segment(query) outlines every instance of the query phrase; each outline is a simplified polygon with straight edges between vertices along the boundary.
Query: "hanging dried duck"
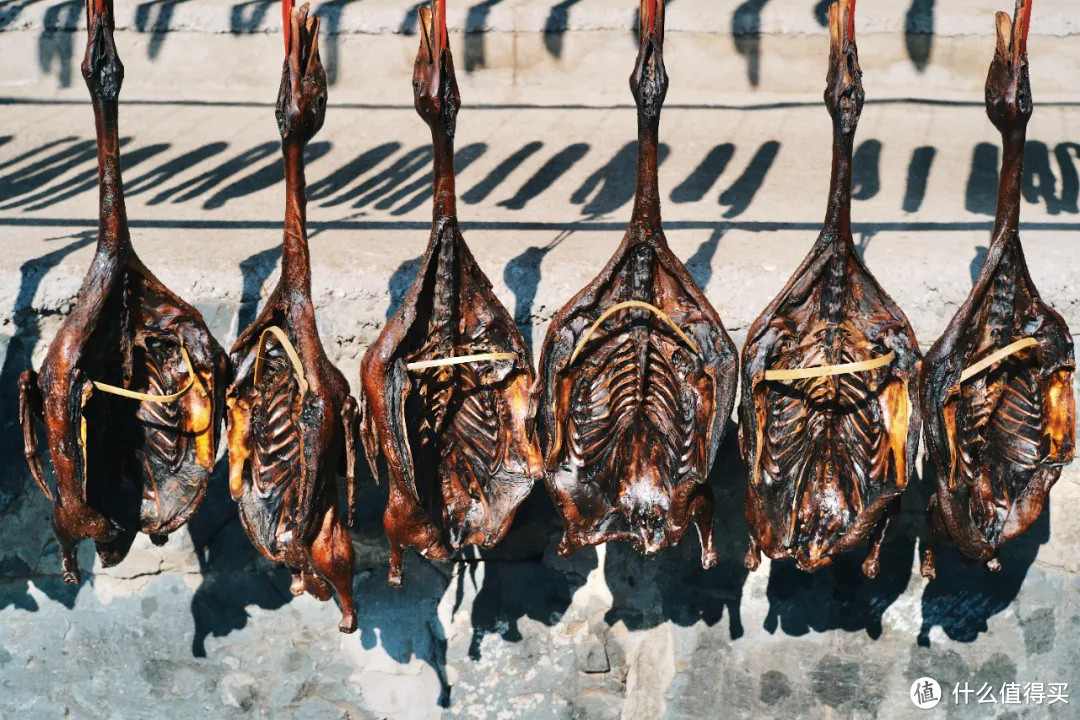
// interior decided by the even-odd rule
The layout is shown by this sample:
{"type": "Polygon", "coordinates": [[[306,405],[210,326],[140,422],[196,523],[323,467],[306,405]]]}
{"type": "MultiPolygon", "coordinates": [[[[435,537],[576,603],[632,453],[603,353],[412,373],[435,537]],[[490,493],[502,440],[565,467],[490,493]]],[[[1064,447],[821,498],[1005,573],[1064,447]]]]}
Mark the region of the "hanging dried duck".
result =
{"type": "Polygon", "coordinates": [[[890,519],[896,516],[915,456],[920,425],[914,387],[921,355],[907,318],[869,272],[853,246],[850,221],[852,148],[864,98],[854,31],[855,0],[840,0],[829,7],[831,50],[825,101],[833,121],[833,160],[827,216],[819,240],[785,287],[751,326],[743,353],[743,384],[740,412],[741,451],[749,472],[746,514],[751,536],[745,566],[756,570],[763,550],[771,559],[794,558],[801,569],[810,571],[830,563],[837,555],[871,538],[871,547],[862,569],[869,578],[878,573],[880,548],[890,519]]]}
{"type": "Polygon", "coordinates": [[[198,312],[167,289],[143,264],[131,246],[122,185],[118,133],[118,97],[124,74],[114,43],[112,0],[87,0],[88,43],[81,69],[93,102],[98,148],[100,219],[97,250],[74,307],[52,343],[38,375],[27,370],[20,379],[20,417],[30,471],[45,495],[54,502],[52,525],[62,553],[63,581],[79,583],[76,549],[81,539],[93,539],[104,567],[115,565],[125,557],[137,532],[146,532],[159,545],[194,514],[204,495],[217,449],[228,361],[198,312]],[[55,488],[46,481],[39,455],[35,418],[43,421],[55,475],[55,488]]]}
{"type": "Polygon", "coordinates": [[[326,107],[326,77],[318,52],[319,19],[310,16],[308,3],[296,10],[293,0],[282,0],[286,55],[276,112],[282,144],[286,182],[286,207],[281,277],[255,322],[240,335],[230,353],[236,377],[226,396],[231,495],[239,504],[240,519],[249,539],[267,558],[288,565],[293,575],[291,590],[295,596],[306,591],[323,601],[329,599],[332,585],[342,605],[341,632],[353,632],[357,627],[352,598],[353,546],[337,508],[336,472],[344,467],[348,489],[348,519],[353,518],[358,406],[342,373],[328,360],[318,334],[311,295],[310,253],[307,241],[304,148],[322,126],[326,107]]]}
{"type": "Polygon", "coordinates": [[[416,110],[431,128],[434,152],[434,214],[431,236],[417,277],[403,303],[363,358],[361,370],[365,407],[362,435],[372,471],[378,474],[377,457],[382,454],[390,480],[390,496],[383,520],[391,548],[389,583],[400,585],[404,548],[415,547],[425,557],[442,560],[466,545],[494,546],[506,534],[516,509],[543,471],[534,429],[534,377],[530,353],[508,310],[497,299],[461,235],[456,214],[453,141],[460,100],[447,35],[444,0],[433,0],[432,6],[419,8],[420,43],[413,79],[416,110]]]}
{"type": "Polygon", "coordinates": [[[1063,318],[1041,300],[1028,271],[1018,233],[1026,129],[1033,110],[1026,50],[1032,0],[1018,0],[1012,22],[1006,13],[997,13],[997,46],[986,83],[986,113],[1002,135],[1004,147],[996,222],[989,252],[969,296],[924,360],[920,398],[927,421],[926,441],[937,473],[938,486],[928,505],[929,543],[923,558],[922,575],[934,578],[936,545],[951,537],[963,554],[993,570],[1001,569],[997,554],[1003,543],[1023,533],[1039,516],[1062,469],[1074,456],[1075,421],[1073,341],[1063,318]]]}
{"type": "Polygon", "coordinates": [[[623,241],[599,276],[577,294],[552,320],[541,354],[541,372],[544,385],[541,410],[545,433],[548,489],[566,525],[559,551],[566,557],[579,547],[626,539],[647,555],[680,542],[692,519],[699,533],[704,568],[717,564],[712,525],[714,497],[706,480],[733,406],[737,373],[737,352],[712,306],[668,246],[661,225],[657,164],[659,119],[669,82],[663,61],[664,9],[662,0],[642,0],[639,10],[640,50],[630,83],[638,114],[638,162],[636,195],[632,217],[623,241]]]}

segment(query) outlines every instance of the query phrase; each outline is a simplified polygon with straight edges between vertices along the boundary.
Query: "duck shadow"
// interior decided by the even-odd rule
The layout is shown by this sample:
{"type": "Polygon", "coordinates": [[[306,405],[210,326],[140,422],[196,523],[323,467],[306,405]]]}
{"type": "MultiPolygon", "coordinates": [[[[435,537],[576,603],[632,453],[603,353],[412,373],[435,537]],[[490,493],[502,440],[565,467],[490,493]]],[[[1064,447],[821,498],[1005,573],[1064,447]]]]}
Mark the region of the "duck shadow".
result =
{"type": "Polygon", "coordinates": [[[228,489],[228,458],[224,455],[217,463],[201,506],[188,525],[203,580],[190,602],[195,629],[192,644],[193,657],[207,657],[205,641],[209,637],[223,637],[234,631],[245,628],[250,617],[246,606],[254,605],[266,610],[277,610],[293,599],[289,590],[290,575],[284,568],[264,561],[246,537],[228,489]]]}
{"type": "MultiPolygon", "coordinates": [[[[23,459],[23,436],[16,409],[19,402],[18,380],[23,371],[32,369],[32,359],[43,332],[41,321],[44,313],[34,307],[34,299],[49,272],[63,263],[69,255],[91,244],[96,239],[97,231],[86,231],[45,241],[66,241],[48,252],[21,264],[19,285],[12,311],[14,330],[7,340],[0,369],[0,404],[5,410],[0,417],[0,450],[5,458],[13,459],[0,473],[0,522],[7,517],[40,517],[47,529],[52,505],[38,490],[23,459]]],[[[28,589],[31,582],[49,598],[71,609],[81,588],[90,581],[91,573],[86,572],[82,583],[75,585],[64,584],[59,575],[58,545],[46,529],[48,537],[44,547],[30,545],[0,548],[0,610],[10,605],[29,611],[36,611],[40,608],[28,589]]],[[[41,460],[47,478],[52,484],[52,468],[41,423],[35,422],[41,460]]]]}
{"type": "Polygon", "coordinates": [[[763,628],[773,635],[779,630],[790,636],[804,636],[812,631],[820,633],[836,629],[851,632],[865,631],[868,637],[875,640],[882,635],[882,618],[890,606],[904,593],[910,582],[917,538],[923,523],[925,498],[917,477],[902,497],[901,513],[891,525],[881,550],[879,575],[871,580],[862,573],[862,564],[869,551],[868,544],[842,554],[831,564],[811,573],[800,570],[791,559],[771,561],[766,593],[769,605],[763,628]]]}
{"type": "MultiPolygon", "coordinates": [[[[391,588],[385,581],[388,571],[388,551],[382,529],[382,512],[387,496],[386,484],[376,485],[366,465],[361,464],[357,480],[359,498],[351,535],[356,555],[353,581],[354,603],[360,632],[344,642],[357,642],[364,651],[382,650],[394,663],[407,664],[418,658],[432,667],[441,683],[439,706],[449,707],[450,685],[446,672],[446,636],[436,611],[449,583],[446,575],[431,563],[415,557],[410,558],[403,588],[391,588]]],[[[278,610],[292,601],[289,570],[263,558],[249,542],[228,491],[228,461],[224,456],[216,467],[203,504],[188,526],[203,578],[190,603],[195,628],[191,653],[198,658],[207,657],[207,638],[225,637],[246,627],[251,617],[248,607],[255,606],[268,611],[278,610]]],[[[344,507],[345,483],[338,481],[339,507],[344,507]]],[[[337,633],[332,625],[325,632],[337,633]]],[[[336,596],[330,602],[341,604],[336,596]]]]}
{"type": "Polygon", "coordinates": [[[736,51],[745,58],[747,78],[752,87],[756,88],[760,82],[761,46],[761,14],[768,0],[748,0],[739,5],[733,12],[731,24],[732,35],[736,51]]]}
{"type": "MultiPolygon", "coordinates": [[[[940,627],[949,639],[959,642],[974,642],[983,633],[987,632],[990,618],[1008,609],[1018,595],[1030,568],[1036,559],[1041,546],[1050,540],[1050,509],[1051,497],[1046,503],[1041,514],[1025,533],[1002,546],[999,553],[1001,571],[990,572],[983,563],[975,563],[961,554],[952,542],[939,543],[936,548],[936,578],[929,581],[923,589],[921,604],[922,623],[916,643],[923,648],[931,646],[930,634],[934,627],[940,627]]],[[[931,488],[937,489],[936,476],[928,466],[927,500],[931,488]]],[[[924,548],[927,541],[924,533],[920,538],[920,547],[924,548]]]]}
{"type": "Polygon", "coordinates": [[[455,614],[463,603],[468,583],[479,584],[471,609],[472,634],[468,651],[470,659],[479,660],[482,656],[484,638],[496,634],[509,643],[524,640],[518,625],[524,617],[550,627],[559,622],[571,605],[574,593],[585,584],[588,574],[598,566],[596,551],[591,547],[581,548],[569,559],[558,558],[555,549],[562,534],[562,523],[542,482],[538,482],[530,494],[518,509],[511,528],[503,542],[497,548],[476,553],[476,558],[483,561],[483,579],[478,582],[478,564],[474,561],[466,561],[455,579],[455,614]]]}
{"type": "Polygon", "coordinates": [[[669,621],[681,626],[690,626],[702,621],[710,627],[720,622],[726,610],[730,637],[735,640],[744,634],[741,613],[742,590],[749,573],[743,564],[748,532],[743,512],[746,470],[739,453],[737,433],[734,422],[729,421],[724,439],[708,480],[715,497],[714,540],[719,559],[717,567],[705,571],[701,566],[699,542],[695,530],[689,529],[678,546],[664,550],[654,560],[644,557],[628,544],[616,542],[607,544],[604,572],[613,603],[604,620],[611,626],[621,621],[630,631],[651,628],[669,621]]]}
{"type": "Polygon", "coordinates": [[[1037,557],[1040,546],[1049,540],[1050,532],[1049,502],[1039,517],[1027,532],[1003,546],[999,555],[1002,567],[999,572],[992,573],[982,565],[972,566],[951,543],[938,547],[936,555],[936,578],[928,583],[922,594],[922,624],[917,639],[918,646],[929,647],[930,633],[934,627],[940,627],[951,641],[972,643],[983,633],[987,632],[989,619],[1007,609],[1017,597],[1031,566],[1037,557]]]}

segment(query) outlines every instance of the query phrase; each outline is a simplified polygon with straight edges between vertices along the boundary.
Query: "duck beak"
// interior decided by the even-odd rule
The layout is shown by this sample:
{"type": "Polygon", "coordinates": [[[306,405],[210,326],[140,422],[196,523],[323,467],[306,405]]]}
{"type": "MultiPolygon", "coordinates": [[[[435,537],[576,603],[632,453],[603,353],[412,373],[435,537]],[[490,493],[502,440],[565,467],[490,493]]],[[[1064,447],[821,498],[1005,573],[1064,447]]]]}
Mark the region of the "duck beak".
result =
{"type": "Polygon", "coordinates": [[[1031,13],[1031,0],[1017,0],[1014,18],[1010,19],[1006,12],[1000,12],[996,13],[997,47],[996,51],[999,59],[1008,66],[1015,81],[1019,82],[1021,67],[1027,63],[1027,41],[1030,27],[1031,13]]]}

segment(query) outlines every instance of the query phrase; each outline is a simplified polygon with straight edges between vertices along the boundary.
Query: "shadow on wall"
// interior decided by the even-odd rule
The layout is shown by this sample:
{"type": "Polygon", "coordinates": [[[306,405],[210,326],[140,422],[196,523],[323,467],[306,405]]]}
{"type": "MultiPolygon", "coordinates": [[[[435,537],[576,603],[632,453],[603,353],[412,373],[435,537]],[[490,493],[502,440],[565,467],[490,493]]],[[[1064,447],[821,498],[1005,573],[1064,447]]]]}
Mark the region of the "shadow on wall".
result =
{"type": "MultiPolygon", "coordinates": [[[[908,55],[913,65],[921,74],[931,61],[935,25],[934,6],[936,0],[911,0],[911,4],[905,16],[905,42],[908,55]]],[[[813,9],[813,13],[817,21],[823,28],[828,25],[828,8],[833,0],[818,0],[813,9]]]]}
{"type": "MultiPolygon", "coordinates": [[[[284,173],[283,160],[279,155],[263,166],[221,188],[203,202],[203,209],[213,210],[224,206],[228,201],[279,185],[284,182],[284,173]]],[[[305,167],[310,167],[316,161],[328,154],[332,147],[331,142],[317,141],[307,145],[305,149],[305,167]]],[[[276,147],[275,143],[268,143],[276,147]]]]}
{"type": "MultiPolygon", "coordinates": [[[[51,6],[44,13],[44,28],[39,38],[39,65],[45,73],[55,73],[61,87],[70,87],[78,59],[74,50],[75,32],[83,13],[83,2],[67,0],[51,6]]],[[[759,87],[761,59],[761,14],[768,0],[747,0],[734,9],[731,25],[736,51],[745,58],[747,77],[753,87],[759,87]]],[[[934,11],[935,0],[913,0],[905,18],[907,52],[914,67],[922,73],[931,61],[935,22],[934,11]]],[[[149,0],[136,5],[135,28],[150,35],[146,53],[151,61],[156,60],[170,33],[175,7],[190,0],[149,0]]],[[[337,83],[341,64],[339,32],[345,7],[358,0],[329,0],[318,6],[316,13],[323,21],[323,58],[329,86],[337,83]]],[[[469,7],[466,22],[464,70],[470,73],[487,66],[486,25],[491,8],[504,0],[484,0],[469,7]]],[[[261,28],[270,10],[279,4],[275,0],[246,0],[230,7],[230,31],[233,35],[255,33],[261,28]]],[[[562,0],[550,6],[544,28],[544,46],[552,57],[561,58],[571,9],[582,0],[562,0]]],[[[25,8],[39,0],[24,0],[0,9],[0,31],[14,22],[25,8]]],[[[417,27],[416,10],[425,3],[421,0],[406,10],[398,29],[401,34],[414,35],[417,27]]],[[[813,14],[822,26],[826,25],[829,0],[820,0],[814,5],[813,14]]],[[[633,13],[632,38],[637,43],[637,13],[633,13]]]]}
{"type": "Polygon", "coordinates": [[[234,4],[230,10],[230,32],[235,35],[256,32],[263,22],[269,10],[281,6],[276,0],[250,0],[234,4]]]}
{"type": "MultiPolygon", "coordinates": [[[[84,12],[84,3],[77,0],[68,0],[48,7],[43,16],[44,29],[39,38],[39,64],[43,71],[56,74],[61,87],[70,87],[82,54],[75,52],[75,42],[83,43],[78,26],[84,12]]],[[[175,7],[191,0],[148,0],[136,6],[135,27],[138,32],[150,35],[146,54],[152,62],[157,59],[164,44],[172,32],[172,24],[175,7]]],[[[323,23],[322,38],[322,57],[329,85],[336,84],[342,61],[340,54],[340,30],[344,7],[358,0],[329,0],[318,5],[316,13],[323,23]]],[[[232,5],[230,9],[230,32],[235,35],[259,32],[270,11],[281,5],[275,0],[250,0],[232,5]]],[[[0,9],[0,32],[15,20],[24,8],[36,0],[31,0],[12,7],[0,9]]],[[[415,17],[410,22],[415,30],[415,17]]]]}
{"type": "Polygon", "coordinates": [[[386,318],[387,322],[397,312],[417,277],[423,258],[423,254],[402,262],[394,271],[388,281],[388,293],[390,300],[386,310],[386,318]]]}
{"type": "Polygon", "coordinates": [[[549,54],[556,58],[561,58],[563,50],[563,40],[569,25],[570,9],[582,0],[562,0],[551,7],[545,23],[544,34],[544,45],[549,54]]]}
{"type": "Polygon", "coordinates": [[[334,86],[338,80],[339,69],[343,63],[340,54],[340,33],[342,14],[346,6],[358,0],[328,0],[318,6],[315,15],[320,18],[321,27],[320,32],[320,44],[324,51],[320,53],[327,77],[327,85],[334,86]]]}
{"type": "Polygon", "coordinates": [[[207,657],[206,641],[207,637],[223,637],[246,626],[250,616],[246,608],[252,604],[268,611],[279,608],[293,600],[289,589],[290,575],[286,569],[264,561],[248,540],[238,519],[236,507],[228,492],[228,458],[223,456],[217,464],[202,504],[188,526],[203,579],[191,600],[191,611],[194,623],[192,653],[194,657],[207,657]]]}
{"type": "MultiPolygon", "coordinates": [[[[15,193],[23,195],[17,201],[0,206],[0,211],[20,207],[27,211],[41,210],[80,194],[96,190],[98,185],[98,172],[96,166],[85,169],[74,175],[60,180],[43,191],[26,194],[26,190],[50,175],[58,177],[64,173],[64,165],[72,165],[70,161],[42,169],[42,174],[25,178],[25,185],[15,188],[15,193]]],[[[123,153],[125,167],[135,167],[170,148],[169,144],[162,143],[140,147],[128,150],[123,153]]],[[[121,149],[130,144],[130,138],[121,138],[120,143],[121,149]]]]}
{"type": "Polygon", "coordinates": [[[530,353],[534,352],[533,330],[534,326],[534,302],[542,277],[541,265],[545,257],[571,235],[572,231],[567,230],[559,233],[551,242],[542,247],[532,246],[508,262],[504,269],[503,278],[506,285],[514,293],[515,301],[513,312],[515,322],[522,334],[530,353]]]}
{"type": "MultiPolygon", "coordinates": [[[[635,189],[636,142],[628,142],[605,161],[585,143],[573,143],[556,150],[535,139],[512,149],[481,177],[472,178],[468,170],[490,150],[486,143],[473,143],[458,149],[455,158],[462,203],[475,205],[495,199],[494,205],[513,211],[522,210],[543,194],[563,191],[562,178],[584,161],[597,163],[569,198],[587,220],[613,219],[632,202],[635,189]],[[543,156],[549,149],[551,153],[531,176],[517,180],[521,166],[543,156]]],[[[128,199],[153,192],[144,202],[149,205],[199,203],[207,210],[215,210],[278,185],[283,178],[279,141],[272,140],[230,150],[230,144],[218,140],[174,155],[169,144],[134,145],[130,136],[121,138],[128,199]]],[[[309,203],[322,209],[347,206],[360,211],[377,210],[399,218],[427,204],[431,198],[431,148],[427,144],[405,149],[399,142],[386,142],[366,150],[350,160],[337,160],[328,141],[317,141],[307,147],[308,166],[316,169],[330,157],[337,164],[309,183],[309,203]]],[[[93,193],[97,185],[95,140],[69,136],[41,144],[0,163],[0,210],[41,211],[85,193],[93,193]]],[[[778,140],[763,141],[739,170],[739,149],[727,142],[709,149],[684,179],[673,185],[669,201],[678,204],[701,202],[726,175],[731,177],[716,197],[724,220],[736,219],[751,207],[782,150],[778,140]]],[[[1052,147],[1034,139],[1026,144],[1023,197],[1028,204],[1044,205],[1049,215],[1080,213],[1079,143],[1064,142],[1052,147]]],[[[974,146],[965,195],[965,208],[970,212],[992,217],[996,211],[999,149],[989,142],[974,146]]],[[[866,201],[880,195],[882,142],[873,138],[860,143],[854,154],[853,199],[866,201]]],[[[914,214],[923,207],[937,150],[930,145],[912,150],[901,209],[914,214]]],[[[535,251],[516,263],[522,267],[536,260],[535,251]]],[[[661,163],[670,153],[669,146],[662,144],[658,153],[661,163]]],[[[464,222],[477,220],[464,213],[464,222]]]]}
{"type": "MultiPolygon", "coordinates": [[[[67,241],[43,255],[26,262],[20,267],[20,280],[12,312],[14,331],[8,339],[0,374],[0,404],[5,410],[0,416],[0,453],[11,460],[0,473],[0,517],[41,518],[42,535],[49,538],[44,549],[36,545],[31,553],[20,553],[18,546],[0,551],[0,611],[8,605],[35,612],[39,607],[27,590],[30,582],[47,596],[71,609],[82,585],[66,585],[59,577],[59,550],[48,528],[52,505],[39,491],[23,461],[23,440],[17,412],[6,410],[18,407],[18,379],[23,371],[32,369],[32,355],[40,339],[39,313],[33,309],[33,301],[48,273],[72,253],[89,245],[97,238],[96,230],[49,239],[45,242],[67,241]]],[[[43,450],[43,464],[47,478],[51,478],[51,466],[39,432],[39,445],[43,450]]]]}
{"type": "Polygon", "coordinates": [[[1009,608],[1017,596],[1042,544],[1048,542],[1050,535],[1050,499],[1034,524],[1022,535],[1005,544],[1000,552],[1001,570],[992,574],[984,565],[972,566],[951,543],[937,549],[936,562],[937,577],[925,586],[922,598],[922,625],[917,638],[918,646],[930,646],[930,634],[934,627],[940,627],[951,640],[961,642],[973,642],[983,633],[987,632],[989,619],[1009,608]]]}
{"type": "MultiPolygon", "coordinates": [[[[1039,140],[1029,140],[1025,147],[1022,186],[1023,198],[1030,204],[1045,204],[1047,213],[1052,215],[1080,213],[1080,181],[1074,159],[1080,159],[1080,144],[1069,142],[1059,143],[1053,150],[1053,163],[1049,146],[1039,140]],[[1062,184],[1058,190],[1058,178],[1062,184]]],[[[998,145],[982,142],[975,146],[966,191],[965,208],[969,212],[992,216],[996,214],[1000,156],[998,145]]]]}
{"type": "Polygon", "coordinates": [[[925,503],[918,489],[920,482],[914,477],[913,485],[903,496],[901,517],[890,528],[881,552],[879,576],[872,580],[862,573],[861,566],[868,552],[868,544],[841,555],[831,564],[813,573],[798,570],[793,561],[775,561],[771,563],[766,595],[769,602],[769,609],[763,626],[770,634],[780,630],[788,635],[795,636],[838,629],[850,632],[865,631],[870,638],[877,639],[882,635],[882,618],[889,607],[902,595],[910,580],[916,541],[922,526],[925,503]]]}
{"type": "Polygon", "coordinates": [[[713,273],[712,262],[724,233],[723,229],[715,229],[707,240],[702,243],[698,248],[686,261],[685,266],[699,288],[706,291],[713,273]]]}
{"type": "MultiPolygon", "coordinates": [[[[613,156],[605,166],[594,171],[570,197],[572,203],[582,205],[582,214],[594,219],[604,216],[621,207],[632,200],[635,192],[637,159],[637,141],[627,143],[613,156]]],[[[670,152],[670,147],[662,142],[658,148],[658,164],[662,165],[670,152]]]]}
{"type": "Polygon", "coordinates": [[[75,49],[75,31],[85,11],[85,4],[79,0],[70,0],[47,7],[43,17],[44,27],[38,39],[38,59],[41,69],[46,73],[55,73],[60,86],[64,88],[71,87],[76,62],[75,49]]]}
{"type": "Polygon", "coordinates": [[[241,333],[253,323],[257,317],[261,298],[261,291],[267,280],[273,273],[282,255],[282,246],[278,245],[250,256],[239,263],[242,277],[242,290],[237,325],[237,334],[241,333]]]}
{"type": "Polygon", "coordinates": [[[989,249],[987,246],[977,246],[975,249],[975,254],[969,266],[972,283],[975,283],[988,255],[989,249]]]}
{"type": "Polygon", "coordinates": [[[908,213],[915,213],[920,210],[925,199],[929,174],[936,156],[936,148],[929,146],[921,146],[914,150],[908,167],[905,193],[901,208],[908,213]]]}
{"type": "Polygon", "coordinates": [[[487,62],[485,41],[486,23],[492,7],[501,3],[504,0],[483,0],[469,8],[466,19],[465,52],[464,70],[468,73],[485,68],[487,62]]]}
{"type": "Polygon", "coordinates": [[[701,567],[699,542],[696,532],[690,527],[678,547],[663,550],[655,559],[646,558],[625,542],[607,543],[604,575],[614,601],[604,620],[611,626],[622,621],[630,631],[651,628],[669,621],[681,626],[691,626],[701,621],[710,627],[720,622],[726,610],[729,636],[734,640],[744,635],[741,613],[742,592],[748,573],[743,563],[748,529],[743,515],[746,470],[739,453],[735,423],[729,421],[724,440],[709,478],[715,497],[714,540],[719,559],[718,566],[708,571],[701,567]]]}
{"type": "MultiPolygon", "coordinates": [[[[750,206],[761,187],[779,152],[781,145],[776,141],[767,141],[759,147],[742,173],[719,195],[718,202],[721,206],[728,206],[722,217],[729,219],[740,215],[750,206]]],[[[671,193],[670,199],[677,204],[698,202],[710,191],[726,170],[737,148],[729,142],[713,147],[701,162],[671,193]]]]}
{"type": "Polygon", "coordinates": [[[852,185],[851,194],[853,200],[870,200],[880,192],[881,185],[880,176],[880,159],[882,148],[882,143],[874,138],[861,143],[854,153],[852,163],[852,185]]]}
{"type": "MultiPolygon", "coordinates": [[[[384,505],[386,496],[367,497],[368,488],[375,487],[365,465],[358,481],[363,494],[358,506],[369,511],[359,513],[353,533],[365,539],[359,543],[353,585],[359,633],[342,637],[343,645],[358,643],[365,652],[380,648],[396,663],[406,664],[416,658],[433,667],[441,686],[439,702],[444,707],[449,705],[450,687],[446,674],[446,637],[437,615],[437,606],[448,585],[445,575],[423,559],[410,558],[407,577],[402,588],[390,588],[386,582],[388,550],[382,535],[380,499],[384,505]]],[[[247,608],[253,605],[265,610],[276,610],[292,602],[289,571],[263,559],[249,542],[238,518],[235,504],[228,495],[228,459],[221,458],[201,508],[188,525],[203,578],[190,603],[195,630],[192,642],[193,657],[206,657],[214,652],[207,647],[207,639],[225,637],[246,627],[251,618],[247,608]]],[[[337,633],[332,623],[324,631],[337,633]]]]}
{"type": "Polygon", "coordinates": [[[923,73],[931,60],[934,34],[934,10],[935,0],[913,0],[911,5],[905,16],[905,33],[906,47],[909,58],[918,72],[923,73]]]}
{"type": "Polygon", "coordinates": [[[156,59],[170,31],[174,7],[190,0],[149,0],[136,6],[135,26],[139,32],[151,34],[146,53],[151,61],[156,59]]]}
{"type": "Polygon", "coordinates": [[[421,0],[406,10],[398,29],[398,33],[406,35],[416,35],[418,24],[418,10],[423,6],[428,4],[427,0],[421,0]]]}
{"type": "Polygon", "coordinates": [[[761,61],[760,48],[760,19],[761,13],[768,0],[748,0],[737,7],[732,16],[731,30],[736,51],[746,59],[748,81],[752,87],[757,88],[760,82],[760,65],[761,61]]]}
{"type": "MultiPolygon", "coordinates": [[[[584,584],[589,573],[597,567],[596,551],[592,548],[581,549],[570,559],[559,558],[554,550],[562,533],[561,522],[542,483],[537,483],[532,492],[519,508],[512,527],[503,544],[493,550],[480,553],[485,562],[482,582],[473,601],[471,611],[472,634],[468,651],[469,657],[475,661],[482,657],[485,637],[496,635],[509,642],[523,641],[520,623],[526,618],[550,627],[559,622],[570,606],[574,593],[584,584]]],[[[465,563],[456,577],[454,612],[464,599],[467,582],[476,583],[477,566],[473,563],[465,563]]]]}

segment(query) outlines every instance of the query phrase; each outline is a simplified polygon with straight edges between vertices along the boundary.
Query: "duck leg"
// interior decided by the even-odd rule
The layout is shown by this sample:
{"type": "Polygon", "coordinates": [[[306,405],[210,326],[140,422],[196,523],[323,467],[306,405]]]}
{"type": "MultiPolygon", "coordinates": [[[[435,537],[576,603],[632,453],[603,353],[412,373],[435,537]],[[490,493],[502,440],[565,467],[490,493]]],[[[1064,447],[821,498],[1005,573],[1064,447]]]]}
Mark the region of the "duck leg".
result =
{"type": "Polygon", "coordinates": [[[697,530],[701,546],[701,562],[703,568],[708,569],[716,566],[718,562],[718,557],[714,542],[714,531],[713,527],[714,505],[713,492],[709,486],[703,485],[690,503],[689,512],[697,530]]]}
{"type": "Polygon", "coordinates": [[[49,500],[53,500],[54,496],[46,482],[41,462],[36,429],[34,425],[34,419],[44,423],[43,408],[43,401],[37,374],[30,369],[20,374],[19,385],[19,417],[23,434],[24,454],[35,482],[49,500]]]}
{"type": "Polygon", "coordinates": [[[358,450],[356,442],[359,430],[360,413],[358,404],[355,398],[348,396],[341,410],[341,417],[345,438],[343,454],[344,470],[347,486],[347,496],[348,500],[346,524],[352,526],[355,520],[356,484],[356,475],[358,455],[358,450]]]}
{"type": "Polygon", "coordinates": [[[323,517],[322,526],[311,547],[311,557],[315,570],[332,585],[338,596],[342,607],[342,618],[338,626],[340,632],[353,633],[358,627],[353,603],[352,584],[352,574],[354,555],[352,544],[344,524],[338,516],[335,506],[331,504],[323,517]]]}
{"type": "Polygon", "coordinates": [[[862,566],[863,573],[869,578],[876,578],[880,569],[880,552],[889,526],[899,516],[901,507],[901,500],[898,496],[889,503],[885,513],[875,526],[871,540],[870,551],[862,566]]]}
{"type": "Polygon", "coordinates": [[[948,537],[940,512],[938,494],[934,493],[929,500],[927,509],[925,541],[926,547],[923,552],[923,557],[921,562],[920,573],[923,577],[930,579],[936,579],[936,553],[942,541],[948,537]]]}
{"type": "Polygon", "coordinates": [[[81,581],[81,574],[78,566],[77,555],[77,550],[81,537],[68,532],[62,518],[62,505],[56,504],[51,519],[51,525],[61,551],[61,567],[63,583],[78,585],[81,581]]]}

